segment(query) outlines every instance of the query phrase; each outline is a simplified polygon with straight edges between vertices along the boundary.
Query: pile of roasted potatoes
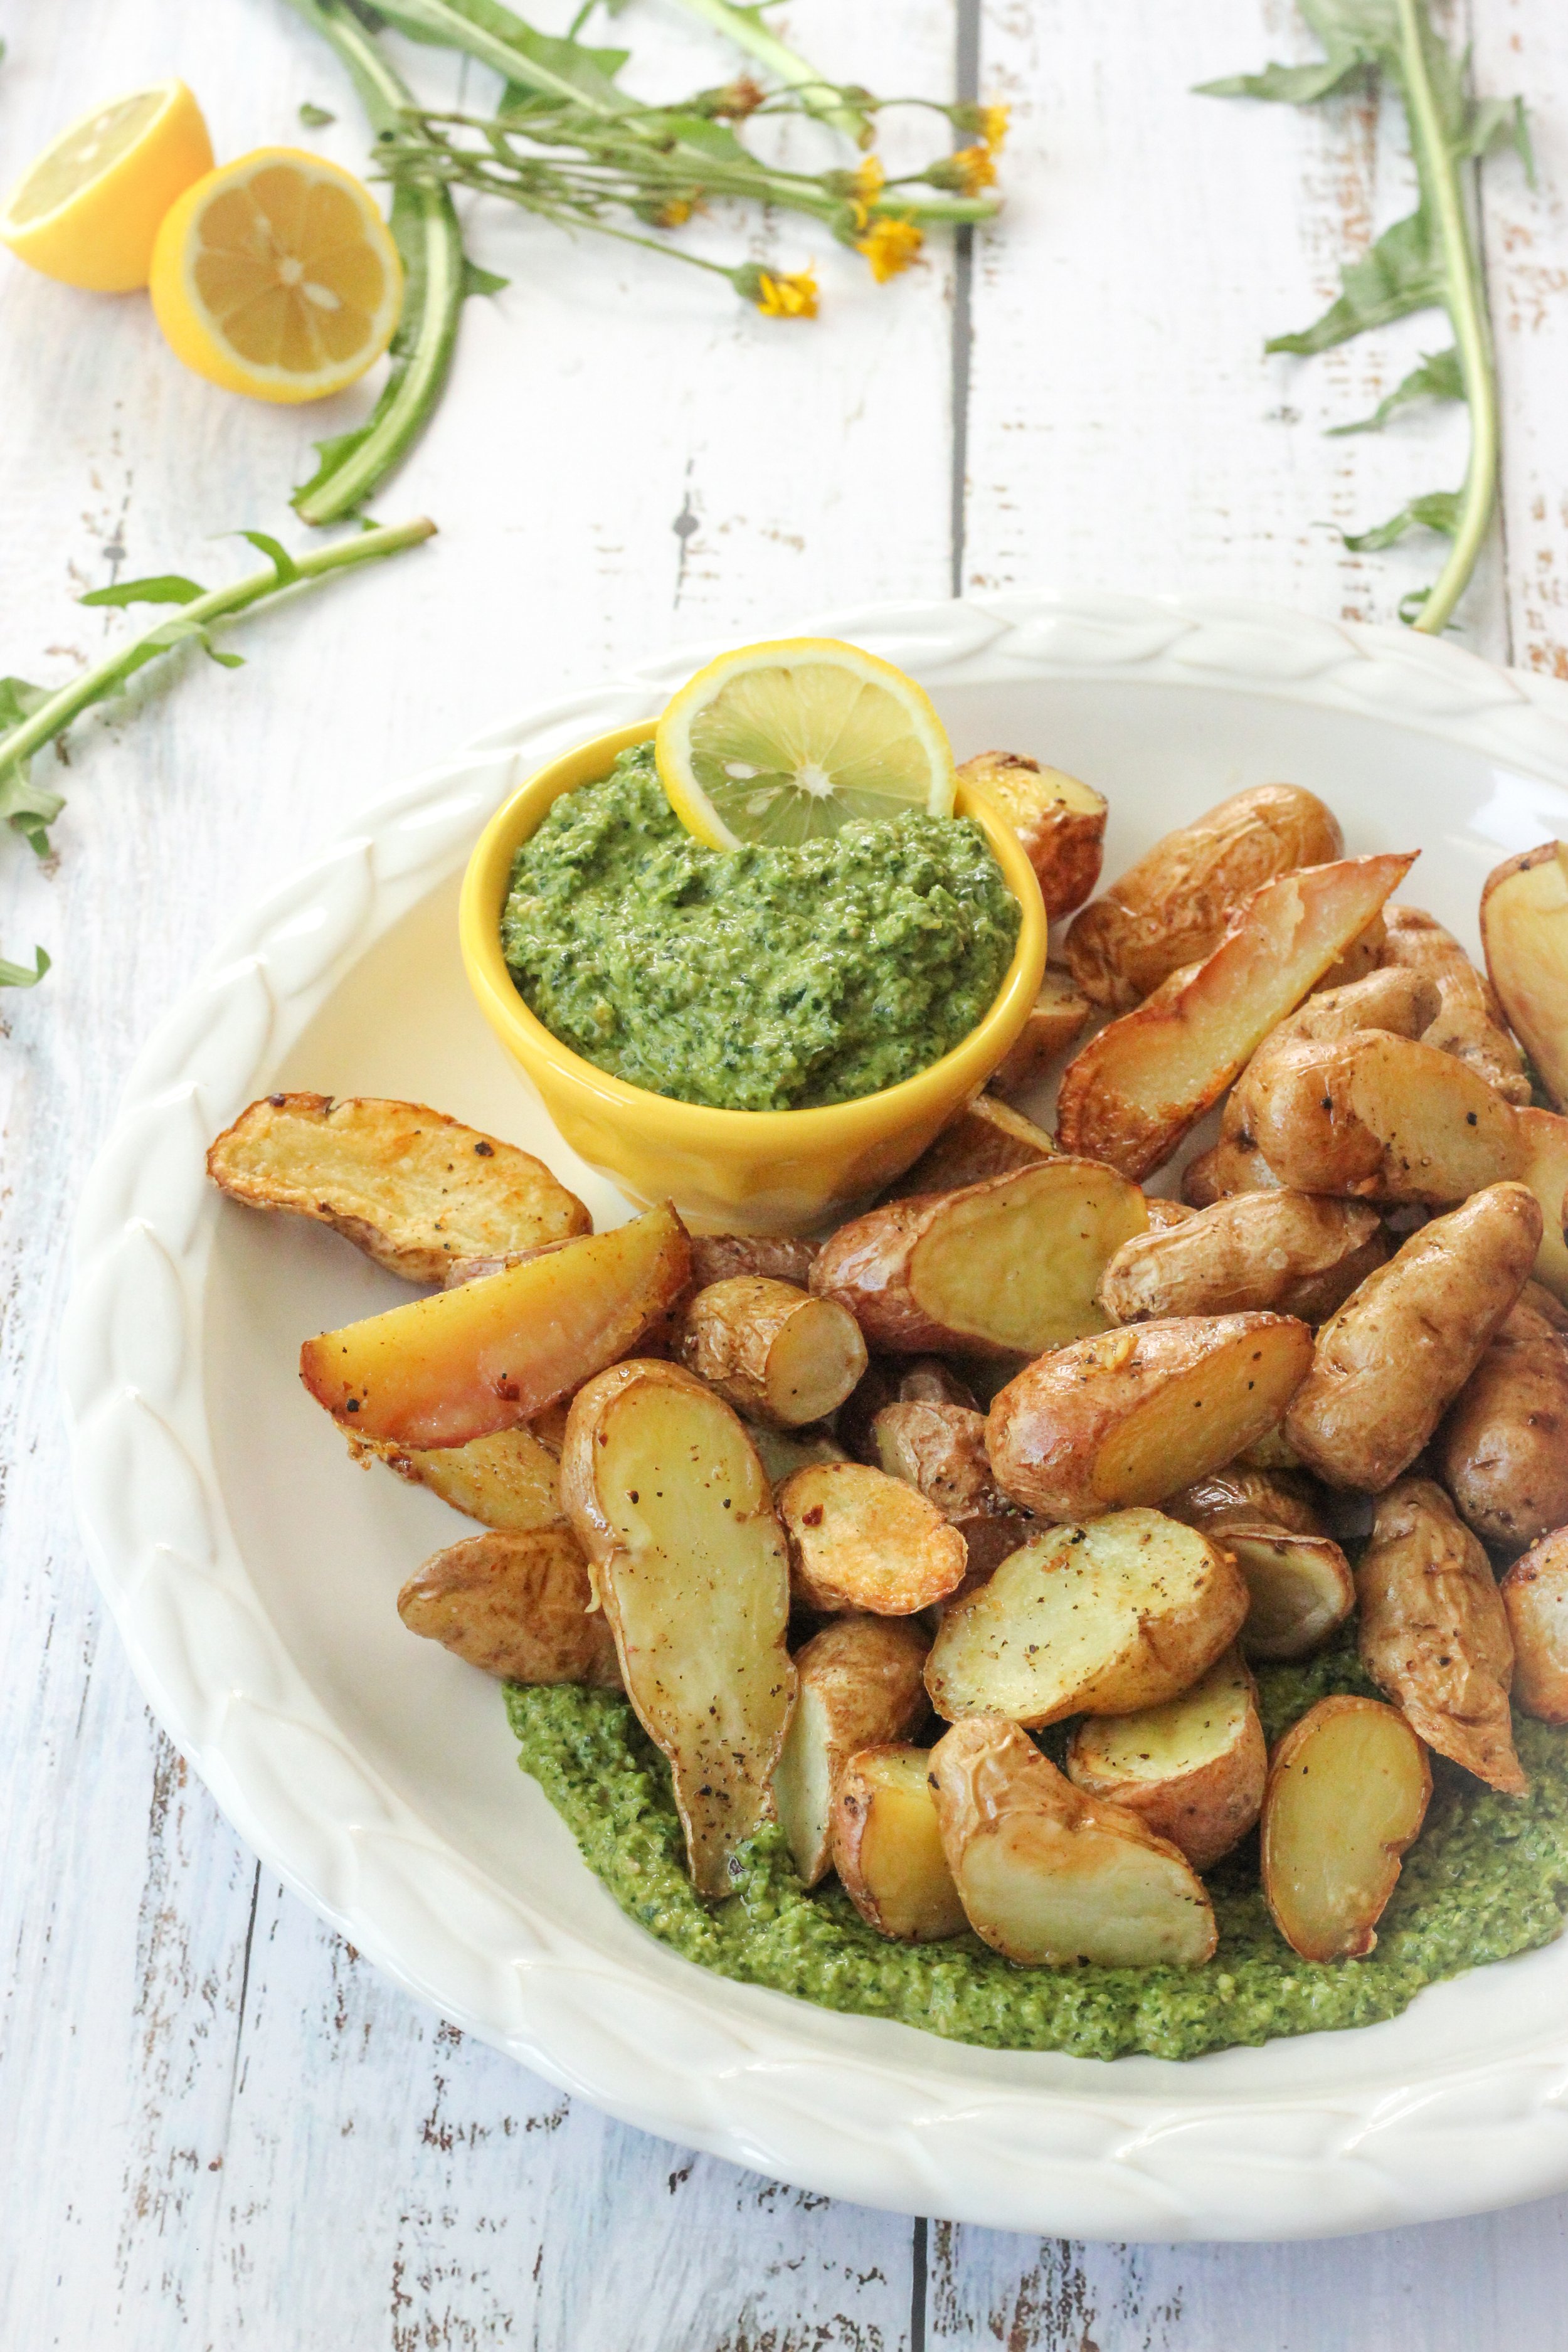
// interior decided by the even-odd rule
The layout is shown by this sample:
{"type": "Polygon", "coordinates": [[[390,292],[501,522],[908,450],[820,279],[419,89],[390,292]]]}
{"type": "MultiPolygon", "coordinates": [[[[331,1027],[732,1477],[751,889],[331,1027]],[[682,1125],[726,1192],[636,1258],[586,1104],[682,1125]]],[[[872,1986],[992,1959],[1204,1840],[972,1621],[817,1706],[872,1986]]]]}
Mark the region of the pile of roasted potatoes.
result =
{"type": "Polygon", "coordinates": [[[1294,786],[1245,792],[1163,840],[1098,898],[1100,797],[1020,756],[986,754],[965,772],[997,796],[1028,847],[1053,917],[1078,911],[1023,1037],[984,1094],[882,1202],[820,1241],[690,1234],[668,1204],[605,1234],[537,1159],[416,1104],[282,1094],[254,1104],[211,1148],[210,1174],[236,1200],[325,1221],[393,1272],[441,1290],[304,1344],[300,1376],[357,1452],[435,1491],[486,1530],[427,1560],[398,1595],[404,1622],[494,1676],[621,1688],[669,1767],[696,1889],[723,1897],[742,1842],[776,1819],[808,1888],[830,1872],[882,1935],[923,1941],[971,1930],[1019,1965],[1203,1963],[1216,1942],[1204,1873],[1257,1827],[1263,1888],[1280,1934],[1310,1961],[1364,1955],[1429,1801],[1431,1750],[1500,1791],[1523,1791],[1510,1707],[1568,1723],[1568,846],[1549,843],[1497,868],[1479,909],[1487,971],[1426,912],[1394,900],[1414,855],[1346,856],[1334,815],[1294,786]],[[1252,1665],[1311,1657],[1355,1617],[1362,1663],[1384,1696],[1323,1698],[1266,1751],[1252,1665]],[[1054,1139],[1013,1105],[1048,1077],[1097,1012],[1110,1015],[1061,1070],[1054,1139]],[[1222,1103],[1175,1201],[1142,1189],[1222,1103]]]}

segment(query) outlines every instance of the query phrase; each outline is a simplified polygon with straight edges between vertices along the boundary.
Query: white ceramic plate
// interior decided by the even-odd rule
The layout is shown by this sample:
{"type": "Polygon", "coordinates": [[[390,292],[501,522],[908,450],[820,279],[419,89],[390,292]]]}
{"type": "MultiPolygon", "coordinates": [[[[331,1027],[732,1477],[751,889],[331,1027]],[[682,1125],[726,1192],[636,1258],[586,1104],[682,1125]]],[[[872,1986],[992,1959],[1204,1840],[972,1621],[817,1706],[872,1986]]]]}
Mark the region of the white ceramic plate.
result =
{"type": "MultiPolygon", "coordinates": [[[[81,1521],[101,1585],[152,1706],[238,1830],[275,1871],[406,1988],[556,2083],[641,2126],[816,2189],[892,2209],[1053,2234],[1162,2240],[1324,2235],[1473,2211],[1568,2186],[1568,1943],[1429,1989],[1395,2021],[1177,2063],[987,2053],[727,1982],[684,1962],[626,1920],[593,1877],[535,1784],[519,1773],[498,1690],[398,1624],[392,1596],[415,1563],[471,1527],[429,1496],[356,1469],[295,1376],[300,1339],[408,1295],[328,1232],[222,1203],[203,1178],[205,1146],[247,1101],[278,1087],[414,1097],[534,1148],[610,1223],[625,1204],[566,1150],[471,1007],[455,945],[457,878],[482,821],[517,781],[574,741],[653,712],[707,652],[693,648],[524,719],[376,807],[352,836],[255,911],[149,1045],[83,1199],[64,1357],[81,1521]]],[[[1409,894],[1473,941],[1479,882],[1502,856],[1568,830],[1568,691],[1399,632],[1339,627],[1249,605],[1019,597],[839,613],[805,625],[857,639],[930,687],[962,757],[994,744],[1033,750],[1109,792],[1110,874],[1165,828],[1241,786],[1286,778],[1313,787],[1339,811],[1353,850],[1426,845],[1409,894]]]]}

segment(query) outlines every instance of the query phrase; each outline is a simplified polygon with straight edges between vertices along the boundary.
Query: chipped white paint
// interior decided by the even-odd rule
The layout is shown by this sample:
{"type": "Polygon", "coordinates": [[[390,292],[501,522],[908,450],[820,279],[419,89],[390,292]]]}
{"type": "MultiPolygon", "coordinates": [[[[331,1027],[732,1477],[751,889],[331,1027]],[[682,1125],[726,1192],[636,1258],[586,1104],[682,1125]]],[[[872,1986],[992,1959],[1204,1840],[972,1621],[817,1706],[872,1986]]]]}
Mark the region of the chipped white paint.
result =
{"type": "MultiPolygon", "coordinates": [[[[933,2229],[837,2208],[665,2147],[569,2104],[413,2007],[257,1869],[151,1725],[92,1595],[68,1509],[52,1360],[67,1216],[132,1055],[223,922],[386,783],[483,721],[670,641],[764,629],[809,609],[945,591],[953,573],[952,272],[945,258],[879,293],[828,248],[821,325],[782,329],[736,313],[722,289],[506,220],[485,228],[480,257],[514,278],[499,303],[472,305],[442,425],[379,507],[437,516],[435,547],[247,627],[239,673],[191,662],[175,690],[144,678],[121,715],[86,722],[56,870],[4,858],[0,947],[58,953],[47,988],[0,1005],[5,1150],[0,1214],[0,1615],[6,1802],[0,2104],[12,2159],[0,2250],[6,2346],[450,2347],[509,2343],[682,2352],[1005,2346],[1008,2352],[1223,2352],[1568,2346],[1558,2286],[1566,2203],[1332,2248],[1079,2249],[933,2229]]],[[[994,590],[1058,581],[1247,593],[1345,617],[1386,617],[1431,552],[1356,560],[1333,538],[1455,471],[1455,420],[1413,421],[1382,440],[1323,441],[1320,428],[1371,406],[1433,325],[1423,320],[1320,362],[1260,361],[1261,334],[1311,316],[1341,257],[1404,200],[1399,136],[1361,103],[1305,116],[1187,98],[1187,86],[1300,41],[1284,0],[1215,0],[1200,11],[997,0],[980,26],[981,87],[1016,103],[1012,219],[976,257],[960,576],[994,590]]],[[[72,601],[113,576],[236,561],[212,533],[279,521],[310,438],[358,412],[264,412],[215,395],[173,365],[141,300],[82,297],[0,268],[0,557],[6,670],[60,679],[118,623],[72,601]]],[[[1506,396],[1505,533],[1468,610],[1479,650],[1568,671],[1568,470],[1561,413],[1568,337],[1568,22],[1552,0],[1472,0],[1481,86],[1532,93],[1542,186],[1494,166],[1485,215],[1506,396]]],[[[338,109],[324,151],[362,160],[340,77],[274,0],[79,1],[72,12],[4,11],[0,172],[100,94],[177,68],[204,98],[220,152],[295,137],[300,100],[338,109]]],[[[908,89],[949,88],[959,41],[952,0],[797,0],[792,29],[826,65],[908,89]]],[[[675,83],[711,72],[712,57],[651,0],[626,19],[675,83]]],[[[772,232],[781,259],[813,248],[789,221],[772,232]]]]}

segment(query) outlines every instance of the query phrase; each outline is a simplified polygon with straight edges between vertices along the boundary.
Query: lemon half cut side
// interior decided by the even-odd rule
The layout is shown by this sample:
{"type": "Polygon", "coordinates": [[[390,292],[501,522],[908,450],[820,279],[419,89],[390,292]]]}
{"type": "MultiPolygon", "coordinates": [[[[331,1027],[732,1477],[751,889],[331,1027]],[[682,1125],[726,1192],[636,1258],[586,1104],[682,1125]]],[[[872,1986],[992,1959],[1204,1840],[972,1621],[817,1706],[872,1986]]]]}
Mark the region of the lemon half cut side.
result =
{"type": "Polygon", "coordinates": [[[298,404],[338,391],[362,375],[386,349],[396,326],[402,301],[402,270],[395,247],[370,191],[348,172],[302,150],[261,148],[208,174],[182,194],[158,230],[149,289],[159,325],[177,356],[195,372],[224,388],[273,403],[298,404]]]}
{"type": "Polygon", "coordinates": [[[193,94],[182,81],[172,79],[101,104],[64,130],[33,163],[0,210],[0,239],[26,264],[51,278],[91,290],[121,293],[147,286],[158,227],[179,195],[213,168],[213,152],[207,129],[193,94]]]}
{"type": "Polygon", "coordinates": [[[892,665],[851,645],[825,637],[771,641],[736,649],[709,664],[675,694],[658,723],[655,741],[657,767],[670,805],[689,831],[710,847],[733,850],[744,845],[791,845],[835,833],[851,819],[880,820],[916,811],[946,817],[953,809],[957,779],[945,730],[926,692],[892,665]]]}

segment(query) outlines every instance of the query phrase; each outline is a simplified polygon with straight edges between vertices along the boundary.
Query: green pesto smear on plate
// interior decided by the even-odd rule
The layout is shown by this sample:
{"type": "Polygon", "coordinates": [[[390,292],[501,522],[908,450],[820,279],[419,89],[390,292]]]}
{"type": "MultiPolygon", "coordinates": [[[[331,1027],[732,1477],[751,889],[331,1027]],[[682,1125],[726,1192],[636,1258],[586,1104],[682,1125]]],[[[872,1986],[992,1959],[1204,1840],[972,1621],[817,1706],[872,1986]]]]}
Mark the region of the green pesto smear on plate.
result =
{"type": "MultiPolygon", "coordinates": [[[[919,1947],[886,1941],[863,1922],[835,1881],[804,1893],[778,1829],[764,1830],[742,1850],[735,1896],[709,1906],[691,1889],[668,1770],[618,1693],[507,1685],[507,1706],[524,1769],[535,1777],[623,1910],[692,1962],[837,2010],[884,2017],[984,2047],[1049,2050],[1100,2060],[1137,2052],[1173,2060],[1279,2036],[1365,2024],[1397,2014],[1426,1983],[1552,1940],[1568,1908],[1568,1735],[1519,1717],[1515,1735],[1532,1792],[1525,1799],[1502,1798],[1435,1756],[1433,1802],[1366,1959],[1327,1965],[1301,1961],[1273,1928],[1258,1884],[1255,1837],[1207,1875],[1221,1935],[1215,1958],[1204,1967],[1023,1969],[968,1936],[919,1947]]],[[[1265,1729],[1271,1741],[1317,1698],[1342,1690],[1373,1695],[1349,1642],[1304,1664],[1258,1670],[1265,1729]]]]}
{"type": "Polygon", "coordinates": [[[516,856],[500,929],[505,960],[530,1010],[573,1051],[630,1084],[690,1103],[764,1112],[849,1101],[908,1079],[958,1045],[987,1013],[1015,953],[1021,913],[979,828],[968,820],[911,814],[879,822],[849,821],[836,834],[795,845],[713,852],[687,833],[667,803],[647,742],[622,752],[608,778],[563,794],[516,856]]]}

